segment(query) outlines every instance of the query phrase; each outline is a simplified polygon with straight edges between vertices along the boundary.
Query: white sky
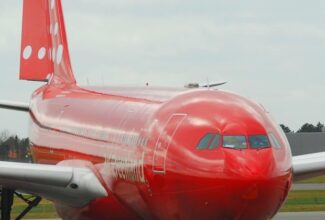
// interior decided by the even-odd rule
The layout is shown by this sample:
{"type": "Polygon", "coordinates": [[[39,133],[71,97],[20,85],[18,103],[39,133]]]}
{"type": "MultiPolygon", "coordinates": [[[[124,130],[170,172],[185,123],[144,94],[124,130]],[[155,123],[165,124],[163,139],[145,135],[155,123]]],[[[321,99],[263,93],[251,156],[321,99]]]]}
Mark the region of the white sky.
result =
{"type": "MultiPolygon", "coordinates": [[[[325,122],[325,1],[285,0],[247,0],[243,1],[195,0],[83,0],[73,1],[63,0],[71,57],[77,80],[81,84],[86,84],[87,79],[92,84],[121,84],[144,85],[147,81],[152,85],[169,85],[179,87],[189,82],[201,82],[226,80],[230,83],[223,88],[251,98],[263,104],[273,115],[279,123],[283,123],[296,130],[305,122],[315,123],[319,121],[325,122]]],[[[28,102],[30,93],[42,84],[33,82],[22,82],[18,80],[22,1],[0,1],[0,64],[2,80],[0,80],[0,99],[23,101],[28,102]]],[[[28,114],[0,110],[0,130],[6,129],[27,137],[28,114]]]]}

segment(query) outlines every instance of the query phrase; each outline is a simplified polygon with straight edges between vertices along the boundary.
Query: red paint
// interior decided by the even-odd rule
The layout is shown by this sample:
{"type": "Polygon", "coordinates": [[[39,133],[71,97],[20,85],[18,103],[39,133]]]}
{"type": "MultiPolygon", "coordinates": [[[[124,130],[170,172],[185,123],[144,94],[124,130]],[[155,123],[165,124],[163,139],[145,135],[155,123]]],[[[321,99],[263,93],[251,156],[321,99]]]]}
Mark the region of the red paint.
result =
{"type": "Polygon", "coordinates": [[[46,81],[53,77],[52,82],[59,83],[75,83],[68,51],[68,45],[66,37],[64,21],[62,10],[61,1],[53,0],[25,0],[23,10],[23,18],[20,65],[20,79],[24,80],[41,81],[46,81]]]}
{"type": "Polygon", "coordinates": [[[43,63],[36,59],[37,54],[33,52],[27,60],[23,58],[21,65],[21,78],[29,80],[45,80],[49,70],[54,72],[48,84],[34,92],[30,104],[30,138],[35,161],[41,163],[91,167],[108,191],[109,196],[92,201],[88,206],[79,209],[66,207],[56,202],[58,213],[65,219],[163,219],[167,220],[226,219],[271,219],[284,202],[291,184],[291,152],[285,137],[262,107],[251,101],[233,93],[204,89],[185,90],[166,88],[153,88],[147,85],[143,88],[124,87],[94,88],[82,88],[76,85],[71,68],[64,26],[61,4],[60,0],[38,0],[43,4],[36,6],[35,0],[24,0],[22,53],[27,44],[38,50],[42,45],[52,52],[62,45],[63,51],[61,60],[47,52],[43,63]],[[211,150],[199,150],[195,147],[206,133],[225,135],[253,135],[267,135],[270,131],[280,142],[281,147],[277,150],[273,147],[258,150],[250,148],[239,150],[221,147],[211,150]],[[53,31],[53,25],[58,21],[58,32],[53,31]],[[42,23],[39,19],[45,19],[46,23],[42,23]]]}
{"type": "Polygon", "coordinates": [[[286,186],[291,181],[291,156],[289,148],[281,132],[263,109],[252,101],[234,94],[222,91],[204,90],[175,91],[161,89],[109,88],[104,92],[102,88],[82,89],[76,86],[58,88],[50,84],[36,91],[32,98],[30,137],[33,144],[33,151],[36,161],[55,164],[63,160],[87,160],[93,163],[114,196],[93,201],[88,208],[78,209],[63,208],[58,204],[59,213],[66,215],[71,214],[96,219],[120,219],[122,214],[129,212],[128,218],[177,219],[267,219],[273,216],[280,207],[287,192],[286,186]],[[252,149],[238,150],[219,147],[213,150],[197,150],[196,146],[201,138],[207,133],[254,135],[272,131],[281,142],[281,149],[268,148],[257,150],[252,149]],[[162,98],[165,90],[167,95],[162,98]],[[155,93],[160,95],[155,98],[155,93]]]}

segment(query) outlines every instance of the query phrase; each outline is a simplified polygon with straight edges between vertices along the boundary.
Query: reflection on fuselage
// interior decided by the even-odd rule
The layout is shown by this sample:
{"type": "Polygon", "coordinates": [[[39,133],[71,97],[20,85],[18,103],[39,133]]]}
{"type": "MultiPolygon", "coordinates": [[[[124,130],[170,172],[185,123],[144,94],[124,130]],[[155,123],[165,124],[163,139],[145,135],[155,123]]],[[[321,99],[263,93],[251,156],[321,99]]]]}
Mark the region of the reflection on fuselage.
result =
{"type": "MultiPolygon", "coordinates": [[[[126,94],[127,89],[114,89],[113,94],[100,94],[85,90],[79,91],[75,88],[71,92],[58,96],[55,92],[46,90],[35,92],[32,103],[31,140],[34,146],[33,150],[36,160],[56,163],[62,160],[74,160],[78,159],[89,160],[98,165],[98,172],[103,176],[103,181],[116,198],[128,209],[140,216],[155,219],[267,219],[273,216],[282,204],[291,183],[291,164],[290,149],[277,126],[263,108],[247,99],[231,93],[220,91],[201,90],[168,92],[169,97],[160,95],[165,91],[156,92],[161,96],[145,96],[146,92],[150,94],[150,88],[141,92],[126,94]],[[202,149],[196,148],[206,134],[211,134],[210,139],[201,145],[202,149]],[[266,135],[271,146],[264,148],[266,135]],[[274,142],[278,142],[276,148],[274,142]]],[[[96,216],[109,212],[110,206],[98,211],[95,200],[88,208],[96,216]]]]}

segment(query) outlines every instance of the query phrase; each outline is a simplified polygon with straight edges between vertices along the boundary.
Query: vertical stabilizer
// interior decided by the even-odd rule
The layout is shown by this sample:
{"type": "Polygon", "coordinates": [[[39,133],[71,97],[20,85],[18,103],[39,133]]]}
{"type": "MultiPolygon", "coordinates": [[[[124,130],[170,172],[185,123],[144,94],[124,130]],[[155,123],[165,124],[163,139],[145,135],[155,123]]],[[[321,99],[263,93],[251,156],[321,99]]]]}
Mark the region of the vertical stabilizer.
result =
{"type": "Polygon", "coordinates": [[[60,0],[24,0],[23,11],[23,16],[22,39],[21,46],[20,69],[20,79],[24,80],[39,81],[47,81],[52,78],[51,83],[67,84],[71,84],[75,83],[75,79],[73,75],[70,59],[62,9],[61,2],[60,0]]]}

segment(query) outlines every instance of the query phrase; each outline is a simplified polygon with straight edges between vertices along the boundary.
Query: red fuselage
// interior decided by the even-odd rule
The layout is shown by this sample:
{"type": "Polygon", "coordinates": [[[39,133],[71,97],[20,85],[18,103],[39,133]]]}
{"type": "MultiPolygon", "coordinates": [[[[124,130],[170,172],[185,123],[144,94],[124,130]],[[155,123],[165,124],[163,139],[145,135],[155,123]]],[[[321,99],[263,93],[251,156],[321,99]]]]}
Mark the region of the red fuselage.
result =
{"type": "Polygon", "coordinates": [[[186,220],[197,219],[271,219],[284,202],[291,184],[291,152],[285,137],[264,109],[259,105],[247,99],[232,93],[216,90],[201,89],[187,90],[140,88],[82,88],[75,86],[44,86],[33,94],[31,105],[30,137],[35,161],[39,163],[53,164],[62,163],[83,166],[83,161],[89,161],[94,164],[92,168],[108,191],[109,197],[95,200],[89,206],[82,208],[71,208],[56,203],[57,210],[63,218],[96,219],[182,219],[186,220]],[[250,135],[269,135],[272,132],[280,147],[270,147],[255,149],[248,143],[246,149],[232,149],[223,146],[222,137],[229,135],[245,136],[247,140],[250,135]],[[221,135],[220,144],[212,149],[198,149],[198,143],[208,133],[221,135]]]}

